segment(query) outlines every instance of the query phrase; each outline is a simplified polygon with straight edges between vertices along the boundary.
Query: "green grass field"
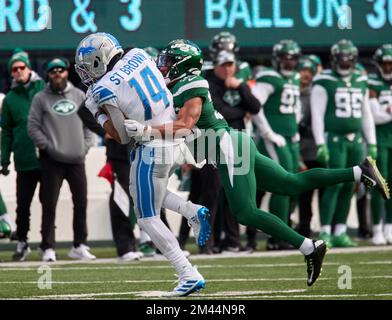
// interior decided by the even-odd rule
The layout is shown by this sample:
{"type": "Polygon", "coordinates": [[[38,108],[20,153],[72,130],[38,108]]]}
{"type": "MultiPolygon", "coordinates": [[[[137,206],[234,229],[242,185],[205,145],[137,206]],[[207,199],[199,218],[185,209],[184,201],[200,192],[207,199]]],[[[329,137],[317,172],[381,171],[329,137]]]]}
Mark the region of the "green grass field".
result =
{"type": "MultiPolygon", "coordinates": [[[[306,284],[306,267],[302,256],[296,252],[278,253],[257,252],[249,255],[224,257],[219,255],[210,257],[191,256],[192,263],[196,264],[207,281],[207,287],[199,293],[190,296],[186,299],[303,299],[392,299],[392,247],[374,248],[363,247],[351,250],[330,250],[326,257],[322,275],[312,287],[308,288],[306,284]]],[[[126,264],[107,259],[101,259],[92,263],[78,263],[62,260],[50,265],[51,278],[39,261],[20,263],[4,262],[0,264],[0,299],[82,299],[161,299],[159,293],[170,290],[175,286],[174,270],[167,261],[150,258],[126,264]],[[39,289],[40,284],[52,287],[39,289]]],[[[92,251],[100,258],[113,257],[113,249],[99,248],[92,251]]],[[[58,253],[60,259],[65,259],[67,250],[61,249],[58,253]]],[[[9,259],[11,252],[1,252],[0,257],[9,259]]],[[[38,260],[38,255],[35,253],[30,256],[30,260],[38,260]]]]}

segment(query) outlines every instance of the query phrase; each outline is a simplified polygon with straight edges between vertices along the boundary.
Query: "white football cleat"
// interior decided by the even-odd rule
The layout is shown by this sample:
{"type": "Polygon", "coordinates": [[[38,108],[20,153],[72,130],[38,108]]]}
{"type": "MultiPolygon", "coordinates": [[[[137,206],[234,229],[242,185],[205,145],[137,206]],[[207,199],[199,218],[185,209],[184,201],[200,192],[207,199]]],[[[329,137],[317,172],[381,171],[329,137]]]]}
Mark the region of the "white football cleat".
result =
{"type": "Polygon", "coordinates": [[[386,245],[387,242],[385,238],[383,233],[381,232],[377,232],[376,234],[375,232],[372,238],[372,241],[373,245],[379,246],[380,245],[386,245]]]}
{"type": "Polygon", "coordinates": [[[119,257],[118,258],[119,262],[128,262],[133,261],[140,260],[141,256],[141,255],[136,252],[133,252],[131,251],[119,257]]]}
{"type": "Polygon", "coordinates": [[[163,294],[162,297],[175,297],[186,296],[194,292],[197,292],[204,288],[205,288],[205,281],[202,275],[198,271],[196,267],[190,267],[185,270],[183,274],[179,276],[179,282],[177,286],[171,291],[163,294]]]}
{"type": "Polygon", "coordinates": [[[54,262],[56,261],[56,257],[55,250],[51,248],[50,248],[43,251],[42,252],[42,261],[47,262],[54,262]]]}
{"type": "Polygon", "coordinates": [[[81,245],[75,248],[76,247],[71,247],[73,248],[69,251],[68,256],[73,259],[84,260],[94,260],[97,258],[89,252],[90,248],[87,246],[83,244],[81,244],[81,245]]]}

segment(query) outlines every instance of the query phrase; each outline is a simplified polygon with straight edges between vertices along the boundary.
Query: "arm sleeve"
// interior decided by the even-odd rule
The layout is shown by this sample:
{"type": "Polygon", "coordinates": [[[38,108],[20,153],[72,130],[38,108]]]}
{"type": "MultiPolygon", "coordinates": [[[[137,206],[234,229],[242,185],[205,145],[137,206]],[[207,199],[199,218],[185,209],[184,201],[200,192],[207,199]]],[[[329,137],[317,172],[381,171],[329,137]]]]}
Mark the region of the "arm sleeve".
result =
{"type": "Polygon", "coordinates": [[[8,165],[10,162],[10,158],[12,147],[13,136],[12,131],[12,117],[10,112],[9,107],[5,99],[3,102],[1,120],[1,128],[2,126],[1,135],[1,164],[3,164],[8,165]]]}
{"type": "Polygon", "coordinates": [[[256,114],[260,111],[261,107],[261,105],[257,98],[253,95],[249,87],[246,83],[241,83],[241,84],[238,89],[241,96],[243,100],[242,99],[241,105],[243,109],[251,113],[252,114],[256,114]]]}
{"type": "Polygon", "coordinates": [[[252,89],[252,94],[258,99],[259,103],[263,106],[271,94],[272,95],[274,92],[274,88],[271,84],[263,82],[256,82],[255,86],[252,89]]]}
{"type": "Polygon", "coordinates": [[[315,84],[311,91],[310,104],[311,102],[311,112],[312,130],[315,141],[317,145],[325,144],[324,129],[325,128],[324,123],[324,119],[327,107],[328,100],[328,96],[326,90],[320,85],[315,84]]]}
{"type": "Polygon", "coordinates": [[[39,149],[43,150],[47,149],[50,143],[48,138],[42,130],[42,122],[43,116],[42,107],[39,96],[34,96],[30,109],[28,119],[28,134],[34,143],[39,149]]]}
{"type": "Polygon", "coordinates": [[[272,133],[273,133],[273,131],[268,122],[268,121],[265,116],[263,108],[261,108],[261,109],[257,115],[252,116],[252,121],[258,130],[261,137],[266,137],[272,133]]]}
{"type": "Polygon", "coordinates": [[[124,122],[125,119],[123,114],[118,108],[111,105],[105,105],[105,108],[110,116],[112,122],[114,127],[118,134],[121,140],[121,144],[128,144],[131,140],[130,136],[129,138],[125,129],[124,122]]]}
{"type": "Polygon", "coordinates": [[[378,125],[385,124],[392,121],[392,116],[391,114],[384,111],[377,98],[373,98],[369,99],[369,105],[373,115],[375,124],[378,125]]]}
{"type": "Polygon", "coordinates": [[[369,91],[367,90],[363,104],[363,109],[362,128],[363,134],[368,144],[375,144],[377,143],[376,138],[375,125],[372,113],[370,109],[369,102],[369,91]]]}

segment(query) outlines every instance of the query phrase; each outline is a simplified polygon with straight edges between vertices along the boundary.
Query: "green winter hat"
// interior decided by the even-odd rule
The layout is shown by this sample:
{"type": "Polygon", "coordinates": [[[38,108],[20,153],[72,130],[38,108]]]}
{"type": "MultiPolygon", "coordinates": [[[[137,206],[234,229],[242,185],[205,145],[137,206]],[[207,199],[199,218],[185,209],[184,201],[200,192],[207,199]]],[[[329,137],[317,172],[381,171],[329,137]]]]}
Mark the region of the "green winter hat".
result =
{"type": "Polygon", "coordinates": [[[19,61],[25,63],[26,66],[31,69],[31,64],[30,62],[28,53],[21,48],[16,48],[13,52],[13,54],[8,62],[8,68],[9,72],[11,72],[12,66],[15,62],[19,61]]]}

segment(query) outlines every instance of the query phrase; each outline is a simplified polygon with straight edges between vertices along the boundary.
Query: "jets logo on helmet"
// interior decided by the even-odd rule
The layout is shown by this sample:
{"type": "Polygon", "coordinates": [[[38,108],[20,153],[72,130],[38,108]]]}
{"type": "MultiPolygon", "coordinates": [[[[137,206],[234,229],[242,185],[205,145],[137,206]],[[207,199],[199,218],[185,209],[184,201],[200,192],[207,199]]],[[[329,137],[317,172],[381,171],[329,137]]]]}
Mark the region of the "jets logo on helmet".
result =
{"type": "Polygon", "coordinates": [[[332,68],[335,72],[341,76],[349,76],[354,72],[358,57],[358,50],[356,46],[349,40],[343,39],[338,42],[331,47],[331,64],[332,68]]]}
{"type": "Polygon", "coordinates": [[[273,67],[285,77],[291,77],[297,69],[299,58],[301,55],[301,49],[297,42],[290,40],[282,40],[273,47],[273,54],[272,61],[273,67]]]}
{"type": "Polygon", "coordinates": [[[392,79],[392,44],[385,44],[376,50],[376,51],[373,57],[373,59],[377,67],[379,73],[382,78],[387,81],[391,81],[392,79]]]}
{"type": "Polygon", "coordinates": [[[107,71],[108,65],[115,56],[121,56],[124,52],[121,46],[115,37],[107,33],[94,33],[84,38],[80,43],[76,51],[75,62],[75,69],[84,84],[89,86],[104,75],[107,71]]]}
{"type": "Polygon", "coordinates": [[[202,53],[199,47],[194,43],[188,40],[178,39],[169,43],[167,47],[162,50],[157,59],[157,66],[163,75],[167,84],[170,84],[188,75],[199,75],[200,73],[203,62],[202,53]]]}

